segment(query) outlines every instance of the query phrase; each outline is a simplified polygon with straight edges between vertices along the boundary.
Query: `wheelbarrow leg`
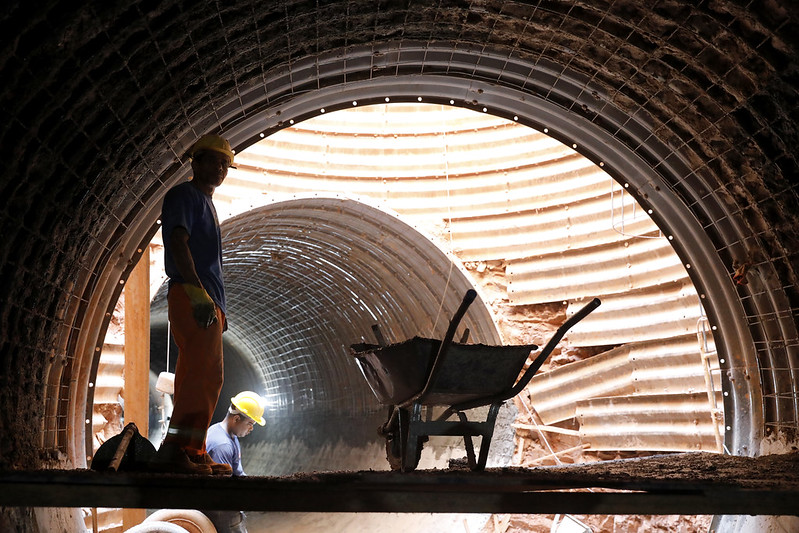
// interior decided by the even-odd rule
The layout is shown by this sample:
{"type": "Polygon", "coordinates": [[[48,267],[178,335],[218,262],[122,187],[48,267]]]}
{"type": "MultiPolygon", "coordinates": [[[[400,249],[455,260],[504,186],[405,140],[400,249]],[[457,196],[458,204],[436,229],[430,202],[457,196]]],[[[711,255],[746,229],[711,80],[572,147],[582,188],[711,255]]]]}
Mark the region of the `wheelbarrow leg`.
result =
{"type": "Polygon", "coordinates": [[[386,456],[392,470],[402,470],[405,450],[405,442],[407,438],[409,417],[408,410],[400,407],[390,406],[388,414],[388,420],[385,425],[381,427],[379,432],[386,438],[386,456]]]}
{"type": "Polygon", "coordinates": [[[501,406],[501,402],[491,404],[485,424],[485,429],[482,435],[479,460],[475,469],[481,471],[485,469],[486,464],[491,441],[493,436],[494,427],[499,410],[501,406]]]}
{"type": "MultiPolygon", "coordinates": [[[[476,470],[476,464],[474,446],[471,434],[467,433],[463,435],[467,456],[468,465],[471,470],[476,470]]],[[[468,419],[465,413],[459,411],[457,413],[458,417],[463,424],[468,424],[468,419]]],[[[482,446],[484,446],[485,440],[481,441],[481,457],[482,455],[482,446]]]]}
{"type": "Polygon", "coordinates": [[[456,411],[457,415],[464,428],[462,435],[464,440],[467,456],[467,460],[469,468],[474,471],[483,471],[485,467],[496,420],[501,402],[491,404],[485,422],[469,422],[466,415],[463,411],[456,411]],[[476,461],[473,439],[473,435],[478,435],[481,437],[479,458],[476,461]]]}

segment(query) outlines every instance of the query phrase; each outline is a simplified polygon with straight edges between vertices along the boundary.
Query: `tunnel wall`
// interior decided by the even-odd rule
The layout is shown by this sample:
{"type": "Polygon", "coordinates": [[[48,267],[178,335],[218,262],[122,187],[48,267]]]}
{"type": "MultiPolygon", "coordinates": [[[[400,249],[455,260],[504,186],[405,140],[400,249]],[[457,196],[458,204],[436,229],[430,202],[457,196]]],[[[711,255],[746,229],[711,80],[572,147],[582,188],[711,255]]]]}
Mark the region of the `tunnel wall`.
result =
{"type": "MultiPolygon", "coordinates": [[[[89,385],[111,304],[153,230],[159,202],[167,188],[188,172],[183,154],[200,133],[229,130],[239,150],[267,131],[248,120],[260,112],[274,129],[289,125],[270,112],[316,90],[402,75],[480,80],[539,98],[607,132],[662,175],[707,234],[728,274],[743,270],[747,284],[735,286],[747,322],[759,368],[748,368],[748,378],[763,386],[763,430],[791,432],[796,429],[796,324],[799,233],[797,142],[797,6],[789,1],[748,6],[734,1],[707,3],[626,1],[521,3],[485,0],[479,4],[455,1],[434,3],[306,2],[208,7],[167,1],[154,7],[139,1],[124,7],[94,1],[75,8],[70,2],[9,3],[0,18],[0,30],[9,37],[0,52],[0,104],[1,212],[5,237],[0,245],[0,351],[3,363],[0,385],[0,467],[34,467],[50,459],[80,465],[89,385]],[[567,77],[584,88],[579,94],[557,90],[567,77]],[[648,151],[653,145],[668,147],[668,154],[648,151]]],[[[464,91],[458,105],[480,105],[480,95],[464,91]]]]}

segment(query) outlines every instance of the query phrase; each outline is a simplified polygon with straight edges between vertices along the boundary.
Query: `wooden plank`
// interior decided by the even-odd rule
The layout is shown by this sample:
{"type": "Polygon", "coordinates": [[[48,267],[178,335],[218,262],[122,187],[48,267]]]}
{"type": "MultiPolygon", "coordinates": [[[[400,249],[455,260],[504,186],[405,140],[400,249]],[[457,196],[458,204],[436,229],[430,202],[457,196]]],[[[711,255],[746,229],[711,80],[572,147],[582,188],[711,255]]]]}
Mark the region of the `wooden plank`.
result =
{"type": "MultiPolygon", "coordinates": [[[[150,320],[150,259],[149,246],[144,246],[140,257],[129,278],[125,287],[125,353],[124,383],[122,395],[125,401],[124,408],[125,423],[134,422],[142,435],[147,436],[149,431],[149,410],[150,320]]],[[[123,529],[128,529],[141,523],[146,517],[145,509],[123,509],[123,529]]]]}
{"type": "Polygon", "coordinates": [[[401,473],[385,471],[310,473],[277,478],[257,477],[235,478],[135,473],[100,473],[89,471],[0,472],[0,506],[95,507],[215,509],[279,512],[386,512],[576,514],[723,514],[788,515],[799,509],[799,475],[796,468],[797,454],[787,458],[744,458],[701,453],[656,456],[647,458],[553,467],[491,469],[479,473],[459,470],[401,473]]]}

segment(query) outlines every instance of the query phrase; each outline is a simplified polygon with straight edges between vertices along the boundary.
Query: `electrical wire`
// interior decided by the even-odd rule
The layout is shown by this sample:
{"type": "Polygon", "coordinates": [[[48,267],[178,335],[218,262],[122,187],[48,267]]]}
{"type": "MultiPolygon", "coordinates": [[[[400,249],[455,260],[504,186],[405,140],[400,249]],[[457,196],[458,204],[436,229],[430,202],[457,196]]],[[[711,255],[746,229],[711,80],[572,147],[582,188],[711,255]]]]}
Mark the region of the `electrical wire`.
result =
{"type": "Polygon", "coordinates": [[[445,177],[447,200],[447,221],[449,252],[449,268],[445,285],[433,325],[432,326],[430,336],[434,337],[437,324],[442,311],[444,302],[450,282],[452,272],[454,267],[453,254],[452,218],[451,213],[451,200],[449,178],[448,153],[447,149],[446,126],[442,131],[443,145],[444,173],[445,177]]]}

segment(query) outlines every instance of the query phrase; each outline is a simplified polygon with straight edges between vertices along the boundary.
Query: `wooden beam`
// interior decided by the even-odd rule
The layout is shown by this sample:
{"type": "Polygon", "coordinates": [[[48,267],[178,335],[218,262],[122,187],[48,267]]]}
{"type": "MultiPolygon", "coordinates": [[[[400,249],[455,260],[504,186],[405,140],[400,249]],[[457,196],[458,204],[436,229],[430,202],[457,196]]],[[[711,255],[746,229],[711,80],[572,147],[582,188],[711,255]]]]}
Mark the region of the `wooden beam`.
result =
{"type": "Polygon", "coordinates": [[[390,472],[360,472],[312,473],[281,478],[247,477],[242,478],[77,471],[0,472],[0,507],[109,507],[213,509],[278,512],[507,513],[543,514],[563,513],[580,514],[723,514],[792,515],[799,506],[799,488],[795,483],[767,485],[737,486],[725,479],[696,483],[688,479],[648,479],[625,476],[612,476],[608,479],[580,475],[557,478],[556,472],[567,472],[560,466],[557,470],[533,469],[527,471],[469,472],[428,471],[405,474],[390,472]],[[573,492],[590,488],[591,492],[573,492]]]}
{"type": "MultiPolygon", "coordinates": [[[[145,246],[125,286],[125,320],[124,324],[125,340],[124,352],[125,356],[123,396],[124,400],[124,423],[134,422],[142,435],[146,437],[149,432],[149,385],[150,347],[150,261],[149,246],[145,246]]],[[[123,512],[123,529],[126,530],[141,523],[146,516],[145,509],[135,509],[125,508],[123,512]]]]}
{"type": "Polygon", "coordinates": [[[532,432],[537,432],[539,431],[556,433],[578,437],[580,436],[580,432],[576,430],[572,430],[555,426],[545,425],[537,425],[518,423],[513,423],[512,427],[519,429],[528,430],[532,432]]]}

